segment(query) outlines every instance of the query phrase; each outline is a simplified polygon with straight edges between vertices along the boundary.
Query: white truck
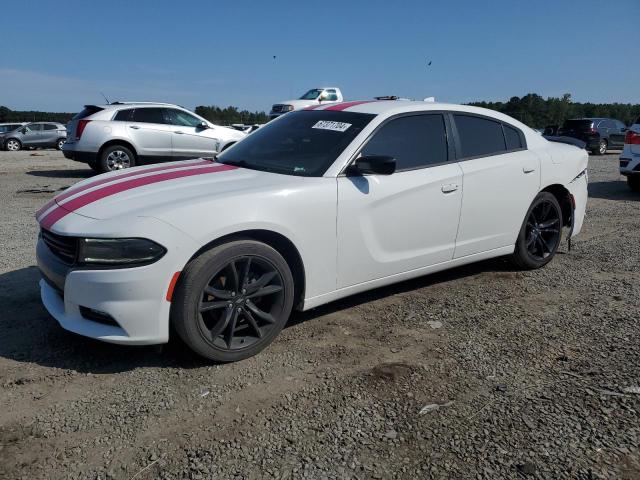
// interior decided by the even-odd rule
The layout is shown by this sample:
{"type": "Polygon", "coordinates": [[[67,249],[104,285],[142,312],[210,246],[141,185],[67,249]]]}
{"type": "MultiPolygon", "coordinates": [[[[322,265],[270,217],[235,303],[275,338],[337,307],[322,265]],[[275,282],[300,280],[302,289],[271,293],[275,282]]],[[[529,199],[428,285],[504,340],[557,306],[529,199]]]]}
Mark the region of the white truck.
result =
{"type": "Polygon", "coordinates": [[[325,87],[323,88],[313,88],[308,91],[298,99],[292,100],[287,100],[273,105],[269,115],[270,119],[273,119],[283,114],[291,111],[298,110],[314,105],[318,105],[322,103],[339,102],[344,101],[343,96],[339,88],[335,87],[325,87]]]}

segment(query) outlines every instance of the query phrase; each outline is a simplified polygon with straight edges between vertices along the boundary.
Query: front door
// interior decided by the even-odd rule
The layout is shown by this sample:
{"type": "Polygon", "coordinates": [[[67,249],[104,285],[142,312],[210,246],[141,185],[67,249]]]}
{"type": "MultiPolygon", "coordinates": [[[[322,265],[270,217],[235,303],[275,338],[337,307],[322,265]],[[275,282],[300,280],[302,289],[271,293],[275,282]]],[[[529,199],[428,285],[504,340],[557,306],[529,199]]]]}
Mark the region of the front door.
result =
{"type": "Polygon", "coordinates": [[[42,143],[42,124],[38,124],[34,123],[26,126],[21,130],[20,140],[23,146],[30,147],[39,147],[42,143]]]}
{"type": "Polygon", "coordinates": [[[338,176],[338,264],[337,287],[342,288],[452,260],[462,198],[462,173],[458,164],[451,160],[444,117],[440,114],[413,114],[389,120],[377,130],[361,151],[361,155],[387,155],[396,158],[396,173],[390,175],[338,176]]]}
{"type": "Polygon", "coordinates": [[[140,108],[135,108],[127,125],[127,131],[137,151],[138,159],[143,163],[147,161],[170,160],[172,148],[172,131],[171,126],[166,124],[164,118],[162,108],[152,107],[144,107],[140,108]]]}
{"type": "Polygon", "coordinates": [[[202,120],[188,113],[178,109],[166,108],[164,112],[166,122],[172,127],[172,156],[176,159],[187,159],[211,156],[218,153],[217,148],[219,141],[215,136],[214,130],[210,128],[204,128],[201,126],[202,120]]]}

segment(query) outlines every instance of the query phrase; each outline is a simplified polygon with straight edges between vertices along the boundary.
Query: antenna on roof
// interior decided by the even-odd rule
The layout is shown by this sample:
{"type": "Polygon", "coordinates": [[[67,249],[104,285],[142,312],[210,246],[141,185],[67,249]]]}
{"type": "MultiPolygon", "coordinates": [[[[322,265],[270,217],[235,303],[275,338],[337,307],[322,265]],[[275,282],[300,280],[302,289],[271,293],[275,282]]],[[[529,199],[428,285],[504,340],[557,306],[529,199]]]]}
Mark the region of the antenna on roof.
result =
{"type": "Polygon", "coordinates": [[[107,103],[108,104],[110,104],[111,103],[103,92],[100,92],[100,93],[103,97],[107,103]]]}

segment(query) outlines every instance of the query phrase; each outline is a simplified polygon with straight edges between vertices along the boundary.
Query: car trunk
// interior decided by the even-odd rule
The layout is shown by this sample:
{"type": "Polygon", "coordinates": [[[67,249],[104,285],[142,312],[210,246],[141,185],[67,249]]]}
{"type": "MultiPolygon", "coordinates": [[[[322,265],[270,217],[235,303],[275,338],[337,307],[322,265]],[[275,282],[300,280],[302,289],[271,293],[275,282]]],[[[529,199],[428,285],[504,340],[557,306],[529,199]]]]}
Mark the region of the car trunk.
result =
{"type": "Polygon", "coordinates": [[[83,110],[75,115],[66,125],[67,131],[67,143],[71,143],[75,142],[76,138],[76,131],[79,120],[83,119],[103,110],[103,108],[93,105],[85,105],[83,110]]]}
{"type": "Polygon", "coordinates": [[[569,120],[565,121],[559,130],[557,135],[563,136],[567,136],[580,139],[588,143],[589,139],[598,133],[594,129],[594,122],[591,120],[585,119],[583,120],[569,120]]]}

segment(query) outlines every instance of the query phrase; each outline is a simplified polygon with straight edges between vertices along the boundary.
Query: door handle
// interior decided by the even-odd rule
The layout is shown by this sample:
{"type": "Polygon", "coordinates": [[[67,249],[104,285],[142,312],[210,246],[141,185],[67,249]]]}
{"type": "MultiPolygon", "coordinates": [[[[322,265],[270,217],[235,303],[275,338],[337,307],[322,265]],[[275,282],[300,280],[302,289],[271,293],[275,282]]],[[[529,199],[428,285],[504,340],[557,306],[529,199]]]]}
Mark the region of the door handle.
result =
{"type": "Polygon", "coordinates": [[[129,127],[129,128],[134,129],[140,129],[140,127],[138,126],[132,125],[130,126],[129,127]]]}
{"type": "Polygon", "coordinates": [[[450,193],[455,191],[458,190],[459,186],[456,184],[447,184],[449,185],[444,185],[441,187],[441,191],[444,193],[450,193]]]}
{"type": "Polygon", "coordinates": [[[184,132],[180,131],[174,131],[175,134],[184,134],[184,132]]]}
{"type": "Polygon", "coordinates": [[[523,173],[527,174],[531,173],[535,171],[535,168],[531,167],[523,167],[523,173]]]}

